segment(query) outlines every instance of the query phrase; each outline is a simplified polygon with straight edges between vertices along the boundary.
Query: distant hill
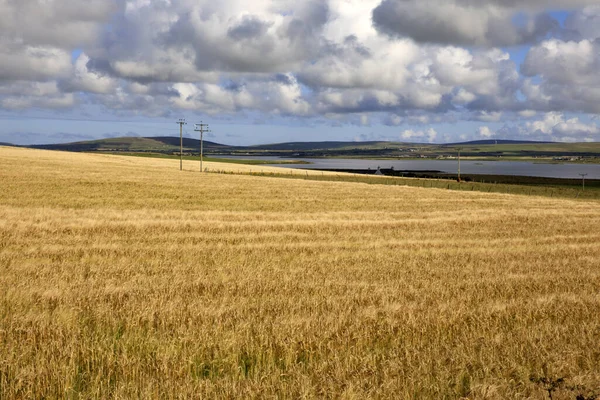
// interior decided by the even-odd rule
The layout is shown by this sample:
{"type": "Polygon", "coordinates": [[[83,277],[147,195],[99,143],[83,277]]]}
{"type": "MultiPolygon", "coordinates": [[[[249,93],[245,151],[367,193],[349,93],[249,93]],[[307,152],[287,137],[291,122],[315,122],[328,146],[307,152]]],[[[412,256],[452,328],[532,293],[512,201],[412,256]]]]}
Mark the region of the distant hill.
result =
{"type": "Polygon", "coordinates": [[[12,144],[7,142],[0,142],[0,146],[16,146],[12,144]]]}
{"type": "MultiPolygon", "coordinates": [[[[106,152],[114,151],[133,152],[174,152],[179,151],[180,141],[180,137],[122,137],[118,138],[110,138],[97,140],[58,144],[34,145],[29,147],[41,149],[83,152],[97,151],[106,152]]],[[[197,151],[200,146],[200,140],[187,138],[183,138],[183,146],[185,151],[197,151]]],[[[223,148],[228,148],[228,146],[208,141],[204,141],[204,148],[208,150],[223,148]]]]}
{"type": "MultiPolygon", "coordinates": [[[[148,152],[174,152],[179,151],[180,137],[163,136],[165,137],[123,137],[59,144],[33,145],[32,148],[68,151],[78,151],[82,152],[97,151],[113,151],[148,152]]],[[[390,142],[373,141],[365,142],[342,141],[306,142],[295,142],[248,146],[231,146],[204,140],[204,150],[209,151],[286,151],[329,151],[353,149],[369,150],[384,149],[393,146],[408,145],[390,142]]],[[[185,151],[197,151],[200,146],[200,139],[183,138],[183,146],[185,151]]]]}
{"type": "Polygon", "coordinates": [[[550,141],[533,141],[511,140],[495,140],[480,140],[464,142],[452,143],[446,144],[446,146],[467,145],[484,145],[505,144],[544,144],[555,143],[550,141]]]}
{"type": "MultiPolygon", "coordinates": [[[[294,142],[247,146],[231,146],[204,140],[204,150],[207,155],[216,154],[242,156],[251,155],[257,156],[264,155],[294,157],[366,157],[370,158],[393,157],[420,157],[433,158],[454,155],[457,147],[461,147],[463,156],[482,157],[546,157],[571,156],[600,157],[600,143],[569,143],[504,140],[491,139],[449,144],[432,144],[374,141],[362,142],[346,141],[294,142]]],[[[83,152],[105,152],[110,153],[119,152],[123,153],[127,152],[172,154],[179,152],[180,137],[124,137],[60,144],[37,145],[29,147],[44,149],[83,152]]],[[[199,139],[183,138],[183,148],[186,153],[198,153],[200,145],[199,139]]]]}
{"type": "Polygon", "coordinates": [[[373,141],[362,142],[346,141],[324,141],[322,142],[293,142],[259,145],[250,146],[247,148],[251,149],[275,151],[303,151],[326,150],[346,149],[353,148],[382,148],[396,143],[391,142],[373,141]]]}
{"type": "Polygon", "coordinates": [[[71,151],[105,151],[116,150],[123,151],[128,150],[137,151],[141,151],[158,147],[165,147],[162,143],[150,139],[135,137],[120,137],[118,138],[109,138],[105,139],[58,144],[54,144],[34,145],[29,147],[41,149],[45,149],[71,151]]]}
{"type": "MultiPolygon", "coordinates": [[[[151,139],[169,146],[174,146],[179,148],[180,144],[180,137],[172,137],[167,136],[163,137],[148,137],[144,139],[151,139]]],[[[183,141],[183,148],[189,148],[198,149],[200,145],[200,139],[185,138],[184,136],[183,141]]],[[[203,140],[203,147],[208,149],[227,148],[231,148],[232,146],[225,145],[205,140],[203,140]]]]}

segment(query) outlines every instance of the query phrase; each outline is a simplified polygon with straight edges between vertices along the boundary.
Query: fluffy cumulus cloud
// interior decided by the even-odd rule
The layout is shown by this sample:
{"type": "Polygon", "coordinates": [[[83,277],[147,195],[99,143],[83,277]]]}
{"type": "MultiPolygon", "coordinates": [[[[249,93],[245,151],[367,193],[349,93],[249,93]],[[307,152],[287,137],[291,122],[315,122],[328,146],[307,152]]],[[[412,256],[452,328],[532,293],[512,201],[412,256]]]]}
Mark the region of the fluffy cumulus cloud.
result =
{"type": "Polygon", "coordinates": [[[558,84],[597,85],[600,81],[600,77],[596,74],[600,65],[600,58],[599,45],[591,41],[586,39],[579,42],[571,41],[566,42],[561,40],[551,39],[531,48],[523,65],[523,72],[529,76],[534,76],[538,75],[550,82],[558,84]]]}
{"type": "Polygon", "coordinates": [[[90,62],[90,58],[85,53],[81,53],[77,58],[73,66],[72,72],[69,77],[61,81],[63,88],[67,91],[83,91],[92,93],[107,94],[111,93],[116,89],[118,84],[116,79],[110,76],[93,71],[88,68],[88,63],[90,62]]]}
{"type": "Polygon", "coordinates": [[[600,78],[597,72],[600,67],[600,6],[594,6],[582,9],[570,14],[566,19],[564,36],[560,37],[549,38],[531,47],[520,70],[526,78],[523,85],[522,92],[527,98],[531,110],[562,112],[566,111],[593,114],[600,114],[600,78]]]}
{"type": "Polygon", "coordinates": [[[595,0],[305,0],[258,0],[251,2],[235,0],[88,0],[83,7],[80,0],[0,0],[0,107],[2,112],[24,112],[30,109],[70,110],[89,105],[117,115],[166,116],[187,111],[225,118],[253,116],[354,124],[373,128],[380,124],[397,127],[400,140],[435,141],[446,136],[425,125],[435,123],[480,122],[477,138],[500,136],[503,130],[493,132],[487,125],[515,119],[521,135],[532,133],[561,138],[589,138],[597,134],[595,125],[581,122],[580,117],[563,117],[567,114],[600,114],[600,8],[595,0]],[[513,47],[527,45],[528,53],[521,66],[514,59],[513,47]],[[564,118],[550,128],[537,124],[557,117],[564,118]],[[552,10],[564,10],[564,23],[553,17],[552,10]],[[534,122],[537,115],[547,116],[534,122]]]}
{"type": "Polygon", "coordinates": [[[523,91],[534,109],[557,111],[580,111],[588,113],[600,113],[600,78],[597,72],[600,67],[600,42],[586,39],[579,41],[567,41],[552,39],[531,48],[522,68],[524,74],[533,78],[539,78],[538,83],[533,79],[529,79],[524,83],[523,91]]]}
{"type": "Polygon", "coordinates": [[[568,30],[568,33],[575,38],[586,38],[592,40],[600,38],[600,5],[595,5],[583,9],[569,15],[565,22],[565,26],[568,30]]]}
{"type": "Polygon", "coordinates": [[[78,0],[21,0],[17,1],[3,0],[0,3],[0,29],[2,33],[0,41],[0,80],[37,80],[68,75],[71,70],[70,50],[80,46],[92,44],[118,7],[114,2],[103,0],[90,0],[83,6],[78,0]]]}
{"type": "Polygon", "coordinates": [[[411,130],[406,130],[401,133],[399,138],[401,141],[414,142],[427,142],[432,143],[436,141],[438,134],[433,128],[430,128],[426,130],[417,130],[419,131],[411,130]]]}
{"type": "Polygon", "coordinates": [[[536,0],[514,1],[488,0],[475,1],[469,0],[431,0],[427,1],[407,0],[383,0],[379,6],[374,9],[372,16],[374,25],[382,32],[394,36],[409,37],[418,42],[429,43],[475,46],[506,46],[532,43],[559,29],[559,22],[546,11],[550,9],[572,9],[595,4],[596,0],[536,0]]]}
{"type": "Polygon", "coordinates": [[[69,52],[59,48],[40,46],[23,46],[10,41],[4,38],[0,38],[0,58],[2,61],[0,64],[0,82],[23,80],[33,81],[47,79],[69,75],[71,71],[71,58],[69,52]]]}
{"type": "Polygon", "coordinates": [[[78,104],[74,94],[60,86],[58,81],[62,79],[70,79],[74,72],[74,67],[71,61],[71,51],[76,48],[93,44],[117,8],[117,4],[110,1],[100,0],[89,0],[83,8],[77,0],[22,0],[16,1],[0,0],[0,104],[1,108],[8,110],[24,110],[32,108],[57,109],[68,109],[78,104]]]}
{"type": "Polygon", "coordinates": [[[127,1],[124,12],[116,17],[117,22],[112,29],[103,35],[101,47],[92,53],[98,67],[106,70],[119,77],[139,81],[171,81],[190,82],[210,79],[211,73],[275,73],[296,69],[307,60],[317,57],[321,47],[321,35],[323,27],[328,20],[329,8],[326,2],[315,0],[300,2],[258,0],[248,6],[246,2],[235,0],[218,2],[207,0],[138,1],[127,1]]]}
{"type": "Polygon", "coordinates": [[[33,82],[19,81],[9,84],[0,86],[0,106],[5,109],[12,110],[22,110],[32,108],[62,109],[69,108],[75,105],[75,98],[72,93],[63,93],[55,82],[33,82]]]}
{"type": "Polygon", "coordinates": [[[591,123],[587,124],[580,121],[578,117],[567,119],[562,114],[553,112],[545,115],[543,119],[525,123],[527,133],[541,137],[546,136],[554,140],[573,141],[580,139],[592,139],[598,136],[600,130],[595,123],[591,123]]]}
{"type": "Polygon", "coordinates": [[[483,126],[478,128],[478,132],[477,132],[479,137],[484,139],[488,139],[494,136],[495,133],[488,127],[487,126],[483,126]]]}
{"type": "Polygon", "coordinates": [[[591,142],[600,140],[600,128],[594,120],[594,117],[586,117],[585,120],[577,116],[572,115],[559,112],[548,112],[526,121],[517,121],[517,123],[507,123],[494,132],[487,127],[480,127],[477,133],[480,138],[525,139],[529,140],[542,141],[583,142],[591,142]]]}

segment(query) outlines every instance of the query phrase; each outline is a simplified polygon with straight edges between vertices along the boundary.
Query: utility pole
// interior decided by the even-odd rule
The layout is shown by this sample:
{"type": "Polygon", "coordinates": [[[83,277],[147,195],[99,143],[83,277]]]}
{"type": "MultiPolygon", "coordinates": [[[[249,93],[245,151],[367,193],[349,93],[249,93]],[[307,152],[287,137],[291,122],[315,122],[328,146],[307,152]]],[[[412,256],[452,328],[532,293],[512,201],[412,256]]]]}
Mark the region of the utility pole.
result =
{"type": "Polygon", "coordinates": [[[589,175],[586,173],[584,174],[580,174],[578,175],[582,176],[582,191],[585,190],[585,176],[589,175]]]}
{"type": "Polygon", "coordinates": [[[195,124],[195,128],[194,131],[199,132],[200,132],[200,172],[203,172],[203,135],[206,131],[206,133],[211,132],[208,128],[208,124],[205,124],[201,122],[200,124],[195,124]]]}
{"type": "Polygon", "coordinates": [[[179,119],[179,121],[177,121],[177,125],[178,123],[180,127],[180,172],[182,169],[182,155],[183,151],[182,130],[183,125],[185,125],[186,124],[185,119],[179,119]]]}
{"type": "Polygon", "coordinates": [[[457,179],[459,183],[461,181],[460,172],[460,162],[461,158],[460,157],[460,153],[462,149],[462,148],[459,147],[458,150],[458,179],[457,179]]]}

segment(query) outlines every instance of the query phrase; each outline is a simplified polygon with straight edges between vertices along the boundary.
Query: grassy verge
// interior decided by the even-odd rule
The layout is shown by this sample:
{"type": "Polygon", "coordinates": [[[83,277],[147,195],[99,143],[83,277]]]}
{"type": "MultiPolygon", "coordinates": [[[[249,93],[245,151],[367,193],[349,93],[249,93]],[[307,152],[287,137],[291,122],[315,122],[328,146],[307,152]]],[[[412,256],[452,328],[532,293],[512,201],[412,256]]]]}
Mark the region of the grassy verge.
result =
{"type": "Polygon", "coordinates": [[[226,174],[247,174],[259,177],[271,177],[336,182],[350,182],[372,184],[377,185],[402,186],[443,189],[447,190],[515,194],[523,195],[578,199],[600,199],[600,188],[597,183],[587,186],[585,190],[577,186],[556,183],[550,184],[526,184],[499,182],[490,179],[486,182],[457,182],[456,180],[381,176],[343,173],[335,174],[325,174],[321,175],[313,173],[309,174],[299,170],[289,170],[289,172],[262,172],[258,169],[253,172],[237,172],[233,170],[224,170],[207,168],[204,172],[226,174]]]}

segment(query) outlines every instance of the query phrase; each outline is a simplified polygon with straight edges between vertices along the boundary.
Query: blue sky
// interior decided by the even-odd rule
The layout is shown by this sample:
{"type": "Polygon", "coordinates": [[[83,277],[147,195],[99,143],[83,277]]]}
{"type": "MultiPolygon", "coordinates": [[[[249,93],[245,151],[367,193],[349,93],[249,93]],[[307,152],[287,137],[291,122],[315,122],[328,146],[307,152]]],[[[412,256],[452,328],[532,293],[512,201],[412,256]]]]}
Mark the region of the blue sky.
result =
{"type": "Polygon", "coordinates": [[[351,0],[263,1],[241,6],[240,2],[199,0],[193,4],[179,0],[163,3],[134,0],[90,0],[85,13],[58,13],[62,0],[38,3],[40,13],[24,19],[24,4],[13,2],[4,10],[11,23],[2,28],[5,39],[0,45],[0,141],[21,144],[64,142],[116,136],[178,135],[177,118],[187,118],[189,135],[194,122],[209,122],[213,131],[211,140],[228,144],[250,144],[314,140],[448,142],[499,138],[507,139],[573,141],[599,141],[600,85],[596,70],[600,64],[600,7],[591,0],[527,0],[512,6],[490,0],[472,4],[464,0],[351,0]]]}

